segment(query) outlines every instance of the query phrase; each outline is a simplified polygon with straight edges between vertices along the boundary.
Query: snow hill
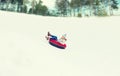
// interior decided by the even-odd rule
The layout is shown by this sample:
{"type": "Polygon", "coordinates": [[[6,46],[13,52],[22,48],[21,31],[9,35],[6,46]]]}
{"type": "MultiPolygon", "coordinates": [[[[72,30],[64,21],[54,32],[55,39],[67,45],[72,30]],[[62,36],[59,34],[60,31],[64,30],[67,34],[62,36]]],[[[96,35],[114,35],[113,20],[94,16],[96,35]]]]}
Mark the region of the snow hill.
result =
{"type": "Polygon", "coordinates": [[[95,17],[81,18],[65,17],[67,18],[59,17],[46,17],[34,15],[21,14],[17,13],[7,12],[0,11],[0,76],[120,76],[120,23],[120,16],[104,17],[95,17]],[[53,34],[58,36],[59,37],[63,34],[67,33],[67,47],[65,50],[56,48],[48,44],[48,43],[45,38],[46,33],[49,31],[53,34]]]}

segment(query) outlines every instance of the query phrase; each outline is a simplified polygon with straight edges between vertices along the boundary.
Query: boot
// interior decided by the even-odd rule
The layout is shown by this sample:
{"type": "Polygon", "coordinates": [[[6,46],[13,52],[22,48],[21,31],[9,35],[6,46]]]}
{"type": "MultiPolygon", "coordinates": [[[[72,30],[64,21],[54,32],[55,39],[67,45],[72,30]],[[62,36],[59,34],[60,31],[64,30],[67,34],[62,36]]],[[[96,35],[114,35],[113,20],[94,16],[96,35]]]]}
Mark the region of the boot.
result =
{"type": "Polygon", "coordinates": [[[48,36],[51,36],[50,32],[48,32],[48,36]]]}

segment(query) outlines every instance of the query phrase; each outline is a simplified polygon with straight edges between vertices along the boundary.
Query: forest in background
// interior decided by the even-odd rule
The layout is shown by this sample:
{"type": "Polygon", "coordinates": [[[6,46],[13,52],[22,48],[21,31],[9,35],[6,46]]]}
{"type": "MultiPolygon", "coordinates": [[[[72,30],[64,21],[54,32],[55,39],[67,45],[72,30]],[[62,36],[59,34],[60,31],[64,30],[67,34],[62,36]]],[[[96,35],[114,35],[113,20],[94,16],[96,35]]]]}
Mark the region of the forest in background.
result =
{"type": "Polygon", "coordinates": [[[55,3],[55,8],[51,10],[50,8],[45,5],[43,5],[43,1],[41,0],[38,1],[38,2],[35,0],[30,1],[28,0],[0,0],[0,10],[9,11],[18,12],[22,13],[33,14],[47,16],[56,16],[56,17],[60,16],[69,17],[74,16],[74,17],[91,16],[111,16],[116,14],[113,12],[119,10],[119,4],[117,0],[56,0],[55,3]]]}

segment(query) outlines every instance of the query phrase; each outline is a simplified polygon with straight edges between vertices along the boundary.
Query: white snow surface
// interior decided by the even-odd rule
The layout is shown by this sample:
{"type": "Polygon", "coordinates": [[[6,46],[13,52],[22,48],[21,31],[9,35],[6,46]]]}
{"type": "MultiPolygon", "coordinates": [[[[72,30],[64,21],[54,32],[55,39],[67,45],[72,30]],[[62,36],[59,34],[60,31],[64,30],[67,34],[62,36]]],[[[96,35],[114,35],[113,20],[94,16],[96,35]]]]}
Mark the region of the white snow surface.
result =
{"type": "Polygon", "coordinates": [[[83,18],[65,17],[67,18],[61,17],[52,17],[32,15],[8,12],[0,11],[0,76],[120,76],[120,16],[104,17],[93,17],[83,18]],[[49,31],[54,35],[58,35],[58,39],[62,34],[67,34],[67,48],[65,49],[59,49],[55,47],[51,46],[45,38],[45,34],[46,36],[48,31],[49,31]]]}

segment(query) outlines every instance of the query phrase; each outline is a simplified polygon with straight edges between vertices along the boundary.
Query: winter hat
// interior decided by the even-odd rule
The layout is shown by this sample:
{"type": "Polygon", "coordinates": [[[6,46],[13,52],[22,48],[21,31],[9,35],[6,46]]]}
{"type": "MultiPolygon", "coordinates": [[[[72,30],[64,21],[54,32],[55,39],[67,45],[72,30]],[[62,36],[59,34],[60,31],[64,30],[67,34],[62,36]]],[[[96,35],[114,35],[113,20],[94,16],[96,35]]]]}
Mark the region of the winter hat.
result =
{"type": "Polygon", "coordinates": [[[61,38],[62,39],[68,40],[66,38],[66,34],[63,34],[61,38]]]}
{"type": "Polygon", "coordinates": [[[66,34],[61,35],[65,38],[66,38],[66,34]]]}

